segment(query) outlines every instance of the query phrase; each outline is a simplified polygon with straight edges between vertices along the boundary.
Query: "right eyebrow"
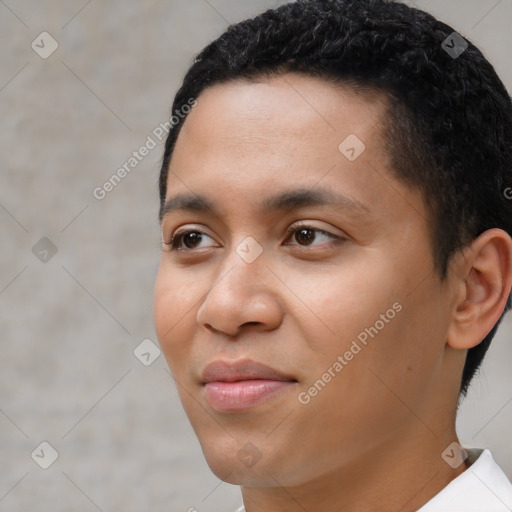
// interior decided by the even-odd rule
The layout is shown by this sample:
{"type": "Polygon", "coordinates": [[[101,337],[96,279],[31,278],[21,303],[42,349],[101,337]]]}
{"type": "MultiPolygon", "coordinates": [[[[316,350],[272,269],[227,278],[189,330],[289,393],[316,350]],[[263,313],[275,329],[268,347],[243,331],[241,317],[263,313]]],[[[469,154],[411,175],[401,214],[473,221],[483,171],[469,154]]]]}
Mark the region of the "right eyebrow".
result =
{"type": "Polygon", "coordinates": [[[160,223],[164,217],[172,212],[179,211],[207,212],[209,211],[217,215],[215,205],[205,197],[197,194],[179,194],[165,201],[160,208],[159,217],[160,223]]]}

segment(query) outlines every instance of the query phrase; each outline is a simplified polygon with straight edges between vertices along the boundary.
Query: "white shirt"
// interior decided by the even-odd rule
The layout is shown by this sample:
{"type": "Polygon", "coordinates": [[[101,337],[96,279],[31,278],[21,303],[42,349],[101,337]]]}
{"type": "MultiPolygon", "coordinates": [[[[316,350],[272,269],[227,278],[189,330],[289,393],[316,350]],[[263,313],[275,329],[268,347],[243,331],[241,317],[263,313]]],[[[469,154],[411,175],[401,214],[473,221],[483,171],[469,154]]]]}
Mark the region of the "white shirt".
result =
{"type": "MultiPolygon", "coordinates": [[[[474,449],[464,448],[468,453],[468,462],[470,466],[416,512],[512,512],[512,484],[502,470],[494,460],[489,449],[474,449]]],[[[245,512],[245,508],[242,506],[234,512],[245,512]]]]}
{"type": "Polygon", "coordinates": [[[474,449],[464,448],[468,453],[468,462],[470,466],[421,508],[417,512],[512,512],[512,484],[502,470],[494,460],[489,449],[474,449]]]}

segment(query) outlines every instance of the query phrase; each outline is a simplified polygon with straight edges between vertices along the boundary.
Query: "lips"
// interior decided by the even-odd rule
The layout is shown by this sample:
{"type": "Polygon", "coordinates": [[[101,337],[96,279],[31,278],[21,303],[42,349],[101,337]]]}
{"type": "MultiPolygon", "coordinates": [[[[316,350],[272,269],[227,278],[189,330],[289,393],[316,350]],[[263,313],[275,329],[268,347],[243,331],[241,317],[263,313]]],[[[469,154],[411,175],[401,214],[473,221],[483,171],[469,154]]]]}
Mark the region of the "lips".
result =
{"type": "Polygon", "coordinates": [[[238,362],[218,361],[212,362],[206,366],[202,374],[202,383],[205,384],[212,382],[231,382],[251,380],[261,380],[286,381],[295,380],[294,378],[267,366],[248,359],[237,361],[238,362]]]}
{"type": "Polygon", "coordinates": [[[297,382],[293,377],[270,367],[248,359],[235,362],[216,361],[207,365],[201,376],[201,383],[204,387],[206,399],[212,408],[220,412],[232,412],[245,410],[261,404],[277,394],[284,391],[297,382]]]}

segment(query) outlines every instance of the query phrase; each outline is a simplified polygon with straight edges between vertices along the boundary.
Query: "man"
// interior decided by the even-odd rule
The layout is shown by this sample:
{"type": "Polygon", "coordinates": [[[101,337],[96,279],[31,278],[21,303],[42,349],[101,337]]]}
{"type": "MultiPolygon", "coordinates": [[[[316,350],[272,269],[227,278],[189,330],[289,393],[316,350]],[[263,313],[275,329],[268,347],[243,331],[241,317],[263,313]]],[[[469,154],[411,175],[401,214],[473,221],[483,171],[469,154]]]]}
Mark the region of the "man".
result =
{"type": "Polygon", "coordinates": [[[427,14],[400,3],[382,0],[313,0],[290,3],[233,26],[201,52],[187,74],[172,107],[178,113],[193,100],[197,102],[168,135],[160,178],[161,221],[163,249],[155,290],[155,322],[159,340],[178,387],[181,399],[213,473],[227,482],[241,485],[246,512],[364,512],[503,511],[512,509],[512,486],[487,450],[463,449],[455,431],[456,412],[509,304],[512,279],[512,203],[505,192],[512,185],[512,104],[503,84],[479,50],[452,29],[427,14]]]}

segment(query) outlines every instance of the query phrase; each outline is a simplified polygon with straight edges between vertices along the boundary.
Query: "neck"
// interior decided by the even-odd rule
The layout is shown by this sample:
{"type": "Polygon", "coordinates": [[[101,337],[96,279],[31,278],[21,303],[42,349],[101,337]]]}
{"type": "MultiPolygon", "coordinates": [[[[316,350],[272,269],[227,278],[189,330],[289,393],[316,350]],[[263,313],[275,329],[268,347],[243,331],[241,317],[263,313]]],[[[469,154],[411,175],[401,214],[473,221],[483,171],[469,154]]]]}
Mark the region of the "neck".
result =
{"type": "Polygon", "coordinates": [[[279,485],[279,477],[274,477],[277,486],[261,488],[242,487],[242,494],[247,512],[302,512],[312,510],[322,510],[322,512],[373,512],[377,509],[381,512],[412,512],[416,511],[438,493],[451,481],[462,473],[467,467],[464,463],[453,470],[440,455],[451,443],[458,440],[454,428],[449,429],[439,436],[420,424],[420,428],[406,436],[404,432],[392,443],[371,452],[348,465],[298,486],[288,487],[279,485]]]}

